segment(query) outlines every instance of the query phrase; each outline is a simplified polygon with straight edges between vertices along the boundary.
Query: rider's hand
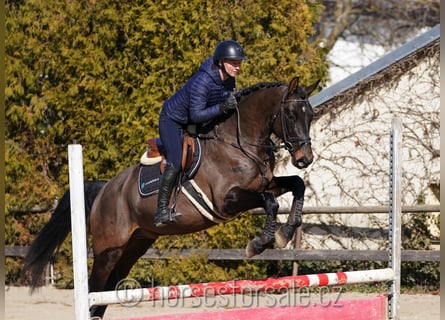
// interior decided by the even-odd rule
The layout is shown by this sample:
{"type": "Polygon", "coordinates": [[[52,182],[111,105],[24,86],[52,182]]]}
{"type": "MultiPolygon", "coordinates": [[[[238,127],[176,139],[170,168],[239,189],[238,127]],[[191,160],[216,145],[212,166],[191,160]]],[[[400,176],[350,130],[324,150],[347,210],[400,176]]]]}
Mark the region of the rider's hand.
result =
{"type": "Polygon", "coordinates": [[[235,109],[237,106],[237,101],[235,97],[234,92],[230,92],[227,99],[218,106],[220,106],[220,110],[221,112],[226,114],[227,113],[231,110],[235,109]]]}

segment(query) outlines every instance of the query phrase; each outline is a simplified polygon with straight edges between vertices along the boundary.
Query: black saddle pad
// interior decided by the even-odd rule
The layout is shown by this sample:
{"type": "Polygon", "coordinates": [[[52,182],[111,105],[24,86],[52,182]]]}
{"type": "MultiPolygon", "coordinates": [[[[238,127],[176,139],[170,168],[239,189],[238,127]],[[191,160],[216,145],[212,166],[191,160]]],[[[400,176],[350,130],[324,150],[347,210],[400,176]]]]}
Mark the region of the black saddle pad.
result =
{"type": "Polygon", "coordinates": [[[138,180],[139,192],[142,197],[146,197],[158,192],[160,185],[161,174],[160,170],[160,166],[161,162],[149,166],[141,165],[139,171],[138,180]]]}
{"type": "MultiPolygon", "coordinates": [[[[142,197],[146,197],[158,192],[160,185],[161,176],[160,167],[161,162],[151,165],[140,165],[140,168],[138,178],[138,186],[139,192],[142,197]]],[[[201,156],[202,152],[200,142],[198,138],[195,138],[195,152],[193,155],[193,159],[191,167],[185,172],[183,178],[183,182],[189,179],[193,178],[199,168],[201,161],[201,156]]]]}

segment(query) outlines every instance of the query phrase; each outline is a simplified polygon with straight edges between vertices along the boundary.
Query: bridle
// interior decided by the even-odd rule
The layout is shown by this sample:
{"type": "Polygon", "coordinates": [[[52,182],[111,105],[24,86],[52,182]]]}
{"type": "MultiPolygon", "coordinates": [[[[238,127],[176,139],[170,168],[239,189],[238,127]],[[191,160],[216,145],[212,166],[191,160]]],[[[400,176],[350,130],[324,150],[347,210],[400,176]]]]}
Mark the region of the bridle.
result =
{"type": "MultiPolygon", "coordinates": [[[[271,144],[260,144],[252,143],[247,141],[243,141],[244,144],[260,148],[271,149],[275,152],[277,148],[283,148],[292,153],[294,150],[293,143],[298,142],[300,147],[306,145],[311,145],[311,138],[309,137],[303,139],[298,137],[292,136],[289,132],[286,119],[285,118],[285,104],[293,102],[304,102],[308,108],[312,108],[309,103],[309,99],[286,99],[288,92],[287,88],[280,102],[280,107],[276,113],[272,116],[269,123],[270,127],[273,127],[274,123],[278,117],[280,118],[283,135],[283,143],[279,145],[271,144]]],[[[234,146],[242,150],[243,150],[241,139],[242,139],[240,114],[238,106],[236,107],[237,121],[237,143],[229,143],[234,146]]],[[[214,139],[221,140],[218,136],[217,130],[217,126],[213,127],[214,135],[198,134],[198,137],[205,139],[214,139]]]]}
{"type": "Polygon", "coordinates": [[[287,122],[285,118],[284,109],[284,104],[292,102],[305,102],[309,108],[310,107],[308,99],[286,99],[287,91],[286,91],[280,104],[280,108],[278,112],[272,118],[272,124],[280,114],[281,125],[283,133],[283,139],[284,143],[279,146],[284,148],[291,153],[295,152],[294,151],[293,143],[298,142],[300,147],[306,145],[311,145],[311,138],[309,137],[303,139],[295,136],[291,136],[288,129],[287,122]]]}
{"type": "Polygon", "coordinates": [[[300,146],[311,145],[311,141],[310,137],[303,139],[290,135],[285,117],[285,104],[292,102],[305,102],[308,107],[311,108],[308,99],[286,99],[288,92],[287,88],[280,102],[280,107],[278,110],[270,119],[269,125],[272,128],[277,118],[280,118],[283,135],[283,144],[275,145],[271,139],[268,144],[257,144],[242,140],[241,125],[240,112],[238,106],[236,108],[237,120],[236,139],[236,143],[226,141],[222,138],[218,136],[216,125],[213,129],[214,133],[212,136],[199,134],[199,138],[214,139],[225,142],[240,150],[249,158],[258,165],[262,178],[265,179],[265,169],[262,169],[263,166],[266,167],[269,160],[267,159],[262,159],[254,153],[243,147],[243,145],[249,145],[255,147],[273,151],[275,152],[278,148],[283,148],[291,153],[295,152],[292,143],[298,142],[300,146]]]}

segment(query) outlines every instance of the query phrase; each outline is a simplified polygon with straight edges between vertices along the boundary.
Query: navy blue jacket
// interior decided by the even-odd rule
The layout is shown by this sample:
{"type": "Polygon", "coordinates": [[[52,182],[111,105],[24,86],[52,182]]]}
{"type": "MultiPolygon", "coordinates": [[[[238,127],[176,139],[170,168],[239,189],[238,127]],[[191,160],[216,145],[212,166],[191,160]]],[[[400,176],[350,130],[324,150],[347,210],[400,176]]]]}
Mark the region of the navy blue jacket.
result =
{"type": "Polygon", "coordinates": [[[229,77],[226,81],[222,81],[217,67],[213,62],[213,56],[202,63],[198,71],[186,82],[184,86],[180,89],[164,103],[162,111],[171,119],[181,124],[194,124],[203,123],[216,117],[222,115],[219,104],[225,101],[229,92],[235,88],[235,78],[229,77]]]}

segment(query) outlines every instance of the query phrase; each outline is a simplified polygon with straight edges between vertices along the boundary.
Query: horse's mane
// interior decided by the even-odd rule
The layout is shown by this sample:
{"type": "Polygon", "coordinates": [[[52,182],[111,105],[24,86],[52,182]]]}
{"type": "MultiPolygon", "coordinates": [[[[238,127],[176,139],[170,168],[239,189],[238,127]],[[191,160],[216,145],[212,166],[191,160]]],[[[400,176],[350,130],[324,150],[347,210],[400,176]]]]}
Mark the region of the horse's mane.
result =
{"type": "Polygon", "coordinates": [[[281,82],[261,82],[256,84],[249,87],[243,88],[237,91],[235,95],[236,99],[238,100],[243,96],[249,95],[250,94],[258,90],[265,88],[269,88],[282,86],[288,84],[281,82]]]}
{"type": "MultiPolygon", "coordinates": [[[[287,86],[287,84],[283,82],[261,82],[246,88],[237,89],[235,93],[235,97],[239,103],[241,97],[246,96],[261,89],[266,88],[270,88],[283,86],[287,86]]],[[[202,125],[200,129],[200,133],[207,133],[213,129],[215,123],[219,123],[224,121],[231,116],[231,112],[227,114],[222,116],[214,119],[202,125]]]]}

